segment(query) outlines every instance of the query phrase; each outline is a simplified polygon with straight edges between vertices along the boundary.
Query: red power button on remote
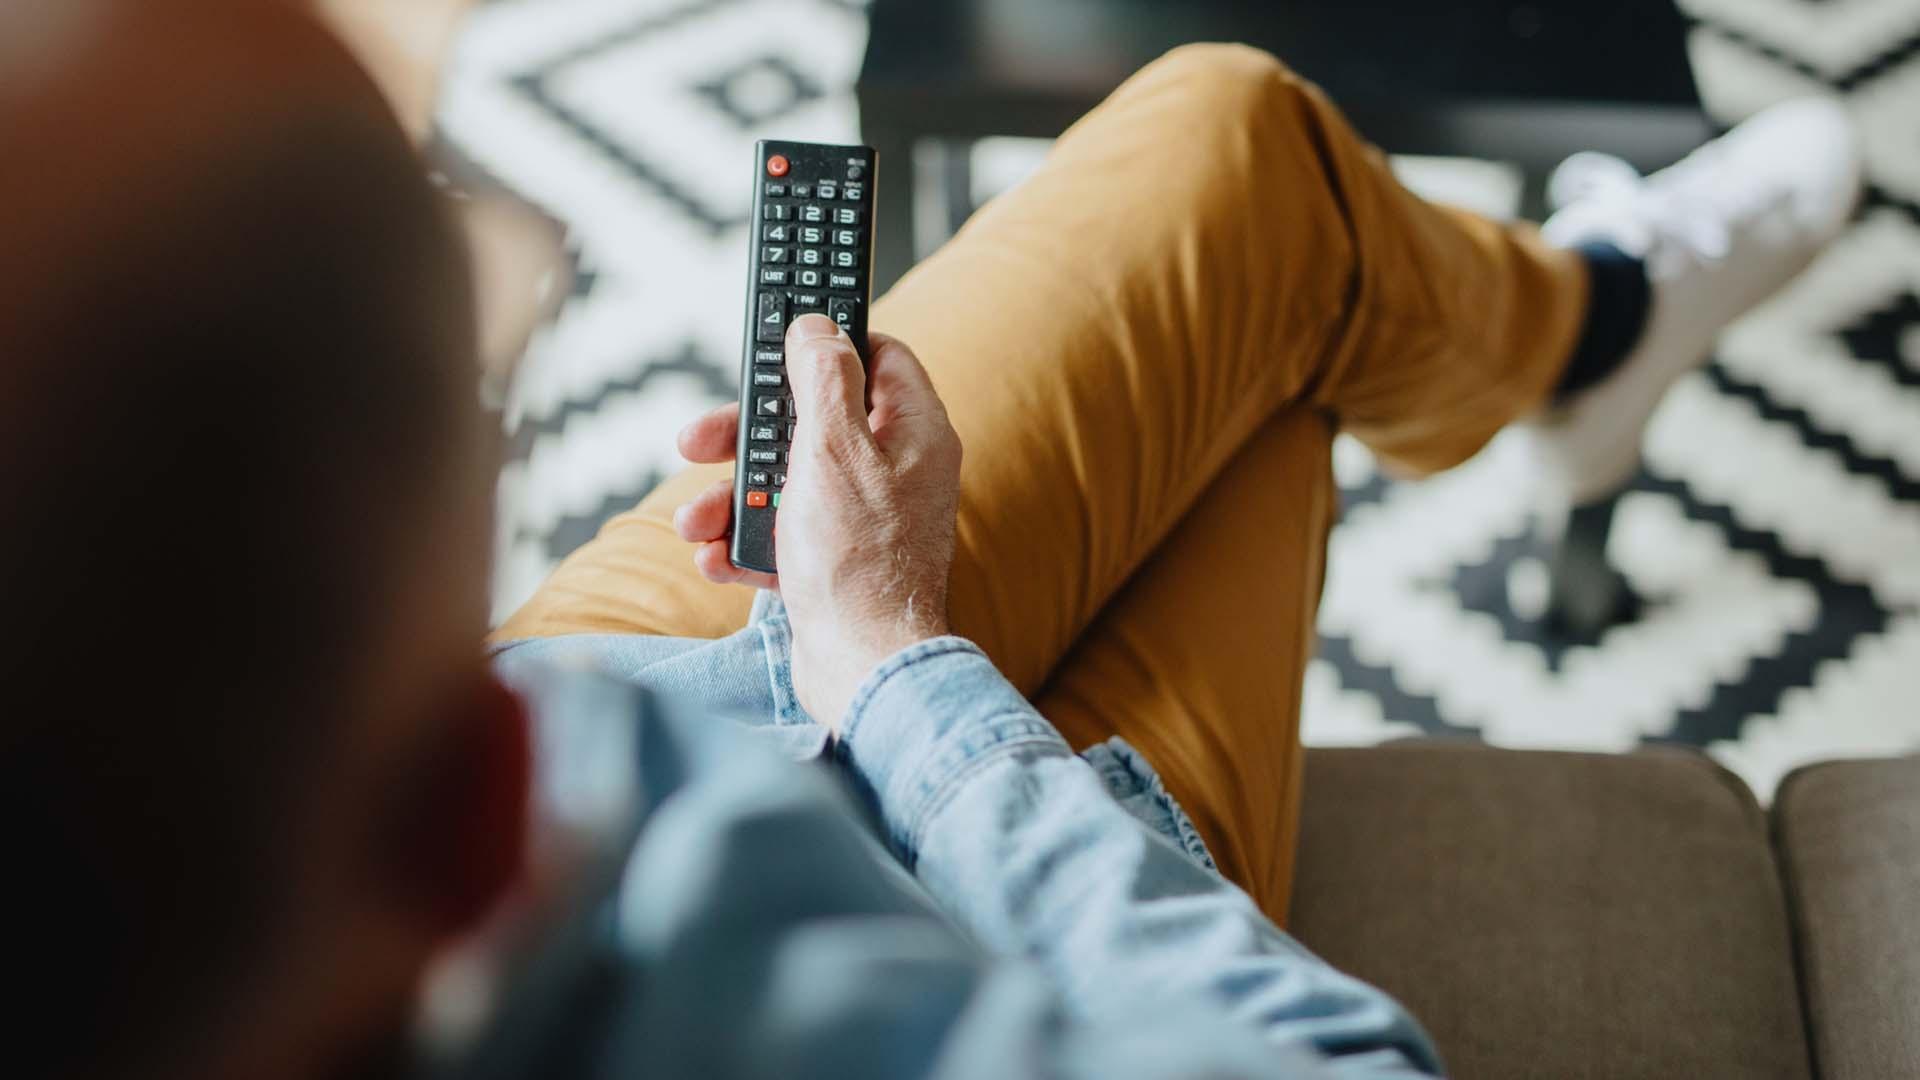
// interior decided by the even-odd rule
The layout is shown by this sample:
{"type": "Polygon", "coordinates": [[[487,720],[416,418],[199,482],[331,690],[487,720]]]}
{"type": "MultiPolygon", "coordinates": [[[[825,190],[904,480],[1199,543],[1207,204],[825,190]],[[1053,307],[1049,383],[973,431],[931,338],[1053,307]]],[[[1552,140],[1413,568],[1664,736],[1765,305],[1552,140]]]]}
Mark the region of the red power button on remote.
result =
{"type": "Polygon", "coordinates": [[[775,154],[767,160],[766,167],[768,174],[774,177],[782,177],[788,173],[791,164],[785,156],[775,154]]]}

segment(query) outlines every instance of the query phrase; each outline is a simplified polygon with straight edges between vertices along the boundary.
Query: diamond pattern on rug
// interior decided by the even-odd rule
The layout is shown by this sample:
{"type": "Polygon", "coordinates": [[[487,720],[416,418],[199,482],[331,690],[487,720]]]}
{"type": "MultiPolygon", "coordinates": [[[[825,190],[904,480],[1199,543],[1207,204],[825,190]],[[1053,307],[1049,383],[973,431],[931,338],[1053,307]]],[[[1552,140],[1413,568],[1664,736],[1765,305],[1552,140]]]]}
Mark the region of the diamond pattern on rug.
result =
{"type": "MultiPolygon", "coordinates": [[[[1476,737],[1507,745],[1623,749],[1649,741],[1702,745],[1766,793],[1793,764],[1820,757],[1894,752],[1920,746],[1920,143],[1920,0],[1683,0],[1696,24],[1690,50],[1708,110],[1728,124],[1775,101],[1812,91],[1843,95],[1866,136],[1869,190],[1858,223],[1799,282],[1724,334],[1713,364],[1676,387],[1648,435],[1645,465],[1619,506],[1610,554],[1638,601],[1635,617],[1587,639],[1543,625],[1544,548],[1515,492],[1515,459],[1501,439],[1463,468],[1417,484],[1387,480],[1350,439],[1335,449],[1345,511],[1332,542],[1319,658],[1308,672],[1305,725],[1309,741],[1357,743],[1422,732],[1476,737]]],[[[537,338],[507,403],[509,461],[502,474],[496,613],[513,608],[558,560],[678,466],[671,435],[696,410],[732,399],[744,288],[747,190],[737,179],[757,137],[856,141],[853,83],[866,33],[859,0],[497,0],[477,10],[461,44],[443,107],[442,132],[466,158],[570,226],[575,286],[558,320],[537,338]]]]}
{"type": "Polygon", "coordinates": [[[712,99],[717,107],[744,129],[771,122],[788,114],[800,105],[819,99],[824,94],[817,85],[778,56],[764,56],[732,68],[695,87],[698,91],[712,99]]]}

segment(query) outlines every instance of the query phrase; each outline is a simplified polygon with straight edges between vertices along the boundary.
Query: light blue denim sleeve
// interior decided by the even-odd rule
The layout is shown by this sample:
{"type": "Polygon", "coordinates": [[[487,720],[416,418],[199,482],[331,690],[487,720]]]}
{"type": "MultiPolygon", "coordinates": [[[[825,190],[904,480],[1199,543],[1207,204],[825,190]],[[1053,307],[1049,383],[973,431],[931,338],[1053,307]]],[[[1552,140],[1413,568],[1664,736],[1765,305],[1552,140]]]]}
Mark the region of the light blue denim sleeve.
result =
{"type": "MultiPolygon", "coordinates": [[[[837,749],[867,788],[897,852],[954,919],[990,950],[1030,958],[1047,971],[1072,1014],[1099,1024],[1137,1016],[1143,1004],[1185,1009],[1200,1004],[1264,1034],[1270,1045],[1324,1054],[1335,1074],[1438,1074],[1440,1066],[1430,1042],[1414,1020],[1390,997],[1331,968],[1274,926],[1246,895],[1116,803],[1099,777],[969,641],[944,637],[912,647],[883,662],[857,693],[837,749]]],[[[1178,1030],[1165,1030],[1161,1037],[1198,1055],[1205,1049],[1178,1030]]]]}
{"type": "MultiPolygon", "coordinates": [[[[814,1080],[1172,1080],[1176,1077],[1322,1079],[1420,1076],[1390,1053],[1330,1060],[1299,1038],[1272,1040],[1213,1001],[1192,995],[1115,994],[1096,1018],[1080,1017],[1038,965],[982,949],[912,883],[862,819],[836,767],[784,759],[754,728],[717,719],[697,700],[682,707],[654,694],[651,708],[626,684],[524,660],[503,669],[534,705],[557,778],[569,759],[633,806],[642,823],[617,875],[618,889],[561,946],[525,971],[578,973],[541,986],[558,993],[504,996],[528,1008],[498,1017],[502,1040],[477,1040],[459,1078],[539,1075],[550,1080],[623,1077],[814,1080]],[[591,740],[564,754],[565,732],[626,731],[624,752],[591,740]],[[634,761],[630,785],[607,784],[606,765],[634,761]]],[[[932,860],[953,812],[973,799],[963,790],[924,823],[932,860]]],[[[996,754],[988,753],[962,786],[993,782],[996,754]]],[[[1094,785],[1072,797],[1106,798],[1094,785]]],[[[1217,965],[1216,949],[1195,958],[1217,965]]],[[[1169,845],[1166,854],[1193,867],[1169,845]]]]}

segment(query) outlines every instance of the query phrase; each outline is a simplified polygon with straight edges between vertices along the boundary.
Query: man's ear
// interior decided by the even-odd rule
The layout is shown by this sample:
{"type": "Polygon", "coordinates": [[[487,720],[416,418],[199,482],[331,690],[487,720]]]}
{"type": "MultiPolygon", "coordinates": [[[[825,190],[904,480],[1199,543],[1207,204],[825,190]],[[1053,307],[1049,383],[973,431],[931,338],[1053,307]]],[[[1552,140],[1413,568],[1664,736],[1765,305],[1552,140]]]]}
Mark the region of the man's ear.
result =
{"type": "Polygon", "coordinates": [[[532,761],[530,719],[525,703],[486,666],[473,679],[467,693],[454,697],[430,757],[414,771],[415,788],[402,803],[406,809],[389,851],[412,906],[435,939],[446,941],[475,927],[522,877],[527,852],[532,761]]]}

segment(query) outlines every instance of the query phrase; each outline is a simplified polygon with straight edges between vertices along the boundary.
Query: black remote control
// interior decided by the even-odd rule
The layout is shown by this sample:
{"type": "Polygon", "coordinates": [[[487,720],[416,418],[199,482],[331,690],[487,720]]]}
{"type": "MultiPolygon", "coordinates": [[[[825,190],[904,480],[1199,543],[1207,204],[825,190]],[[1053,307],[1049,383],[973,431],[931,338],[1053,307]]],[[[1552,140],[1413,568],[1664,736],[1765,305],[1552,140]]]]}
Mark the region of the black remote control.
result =
{"type": "Polygon", "coordinates": [[[789,320],[814,311],[835,319],[852,338],[863,362],[868,361],[867,320],[870,295],[876,154],[873,148],[762,140],[756,147],[752,234],[730,558],[735,566],[758,571],[775,572],[774,528],[794,432],[793,401],[785,370],[784,340],[789,320]]]}

